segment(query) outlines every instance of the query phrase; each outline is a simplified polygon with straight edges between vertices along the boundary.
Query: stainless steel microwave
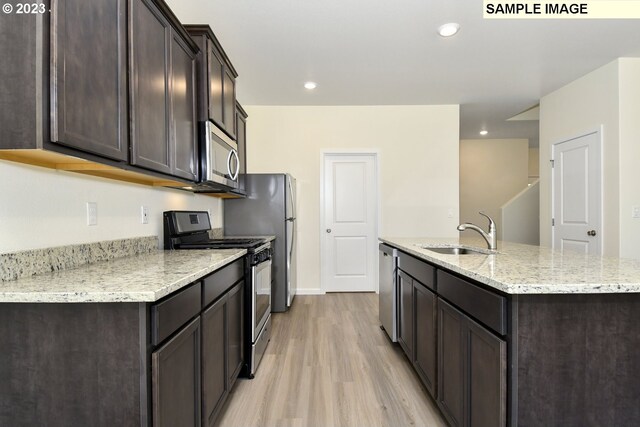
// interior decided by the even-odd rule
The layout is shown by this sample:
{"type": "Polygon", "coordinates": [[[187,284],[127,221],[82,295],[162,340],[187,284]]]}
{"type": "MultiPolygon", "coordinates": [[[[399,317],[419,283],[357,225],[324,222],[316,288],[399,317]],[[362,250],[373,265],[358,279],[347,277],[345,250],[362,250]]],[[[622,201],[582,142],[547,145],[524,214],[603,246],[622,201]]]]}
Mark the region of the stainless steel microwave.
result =
{"type": "Polygon", "coordinates": [[[210,121],[204,122],[204,143],[202,160],[201,165],[201,184],[215,188],[221,185],[231,189],[238,189],[238,177],[240,165],[237,149],[237,143],[228,136],[210,121]]]}

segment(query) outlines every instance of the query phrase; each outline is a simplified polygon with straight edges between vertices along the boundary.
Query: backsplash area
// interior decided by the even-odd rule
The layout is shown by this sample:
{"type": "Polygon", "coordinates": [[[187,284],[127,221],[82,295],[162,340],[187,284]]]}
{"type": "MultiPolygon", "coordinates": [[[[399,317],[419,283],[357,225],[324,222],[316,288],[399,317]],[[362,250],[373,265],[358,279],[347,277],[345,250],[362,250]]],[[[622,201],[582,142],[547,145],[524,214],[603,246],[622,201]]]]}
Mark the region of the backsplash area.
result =
{"type": "Polygon", "coordinates": [[[4,254],[41,248],[47,248],[120,239],[126,239],[153,235],[161,237],[163,233],[163,212],[171,210],[194,210],[210,212],[212,227],[222,227],[222,201],[216,198],[179,190],[152,187],[59,171],[0,160],[0,211],[0,254],[4,254]],[[93,225],[89,225],[89,202],[93,207],[93,225]],[[142,218],[143,207],[147,213],[146,218],[142,218]]]}
{"type": "Polygon", "coordinates": [[[71,268],[82,265],[150,252],[158,250],[159,241],[157,236],[141,237],[63,246],[49,248],[28,250],[4,254],[0,254],[0,281],[7,281],[43,273],[71,268]]]}

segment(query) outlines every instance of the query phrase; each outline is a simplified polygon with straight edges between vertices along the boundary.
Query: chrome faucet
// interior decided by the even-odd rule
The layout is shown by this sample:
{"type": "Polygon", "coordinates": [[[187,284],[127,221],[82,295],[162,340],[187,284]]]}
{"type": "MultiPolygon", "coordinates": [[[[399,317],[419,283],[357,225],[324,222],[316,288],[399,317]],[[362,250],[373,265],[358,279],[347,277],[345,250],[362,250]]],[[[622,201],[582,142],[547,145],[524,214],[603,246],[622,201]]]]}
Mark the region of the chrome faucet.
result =
{"type": "Polygon", "coordinates": [[[487,243],[488,249],[493,250],[497,250],[497,231],[495,223],[492,218],[487,215],[483,212],[479,212],[479,214],[486,217],[489,221],[489,232],[487,233],[479,227],[471,223],[466,223],[460,224],[457,228],[458,231],[464,231],[470,229],[476,231],[484,238],[487,243]]]}

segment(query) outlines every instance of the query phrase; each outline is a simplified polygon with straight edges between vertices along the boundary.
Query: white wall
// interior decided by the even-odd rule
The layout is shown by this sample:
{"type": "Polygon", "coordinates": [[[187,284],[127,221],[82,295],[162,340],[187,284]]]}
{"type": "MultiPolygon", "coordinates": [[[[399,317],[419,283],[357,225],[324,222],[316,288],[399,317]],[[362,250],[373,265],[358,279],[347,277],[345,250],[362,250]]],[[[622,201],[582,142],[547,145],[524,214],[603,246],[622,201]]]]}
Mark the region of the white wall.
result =
{"type": "Polygon", "coordinates": [[[619,178],[620,192],[620,256],[625,257],[640,259],[640,219],[631,217],[633,207],[640,207],[640,166],[640,59],[622,58],[619,60],[620,98],[620,161],[619,166],[620,174],[619,178]]]}
{"type": "Polygon", "coordinates": [[[501,208],[502,234],[502,239],[506,241],[534,245],[539,245],[539,190],[540,186],[538,180],[516,195],[501,208]]]}
{"type": "Polygon", "coordinates": [[[619,157],[619,122],[618,61],[614,61],[542,98],[540,104],[540,245],[552,246],[551,215],[552,204],[551,175],[550,161],[553,144],[588,133],[603,125],[603,227],[601,231],[603,238],[603,255],[618,256],[620,243],[619,228],[619,196],[620,192],[619,157]]]}
{"type": "Polygon", "coordinates": [[[539,176],[539,147],[530,147],[528,154],[528,167],[529,183],[538,180],[539,176]]]}
{"type": "Polygon", "coordinates": [[[458,211],[458,163],[459,107],[455,105],[435,106],[245,106],[249,115],[247,132],[248,170],[252,172],[290,172],[298,181],[298,286],[302,289],[320,289],[320,178],[321,156],[322,151],[371,150],[379,152],[380,178],[380,236],[432,236],[457,237],[458,211]]]}
{"type": "MultiPolygon", "coordinates": [[[[495,220],[498,232],[498,238],[502,239],[502,228],[500,207],[528,186],[528,139],[475,139],[473,140],[460,140],[460,216],[461,222],[471,222],[486,229],[489,222],[477,212],[483,211],[495,220]]],[[[476,233],[472,231],[465,231],[464,235],[476,233]]]]}
{"type": "Polygon", "coordinates": [[[221,227],[222,202],[216,198],[180,191],[132,184],[20,164],[0,160],[0,254],[21,250],[153,235],[162,236],[162,212],[171,209],[188,209],[211,210],[213,227],[221,227]],[[98,206],[98,222],[96,226],[86,226],[86,202],[96,202],[98,206]],[[140,210],[141,205],[149,206],[149,224],[141,225],[140,210]]]}

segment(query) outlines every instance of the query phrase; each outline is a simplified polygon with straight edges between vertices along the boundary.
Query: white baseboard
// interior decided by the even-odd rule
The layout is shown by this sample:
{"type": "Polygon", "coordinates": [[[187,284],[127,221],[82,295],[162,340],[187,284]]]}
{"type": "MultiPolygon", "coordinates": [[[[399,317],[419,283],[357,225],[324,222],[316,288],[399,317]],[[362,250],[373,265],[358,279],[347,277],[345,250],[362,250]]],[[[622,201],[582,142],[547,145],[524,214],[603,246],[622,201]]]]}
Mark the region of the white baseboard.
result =
{"type": "Polygon", "coordinates": [[[297,296],[298,295],[324,295],[325,291],[319,288],[314,288],[316,289],[310,288],[306,288],[302,289],[298,288],[296,291],[297,296]]]}

